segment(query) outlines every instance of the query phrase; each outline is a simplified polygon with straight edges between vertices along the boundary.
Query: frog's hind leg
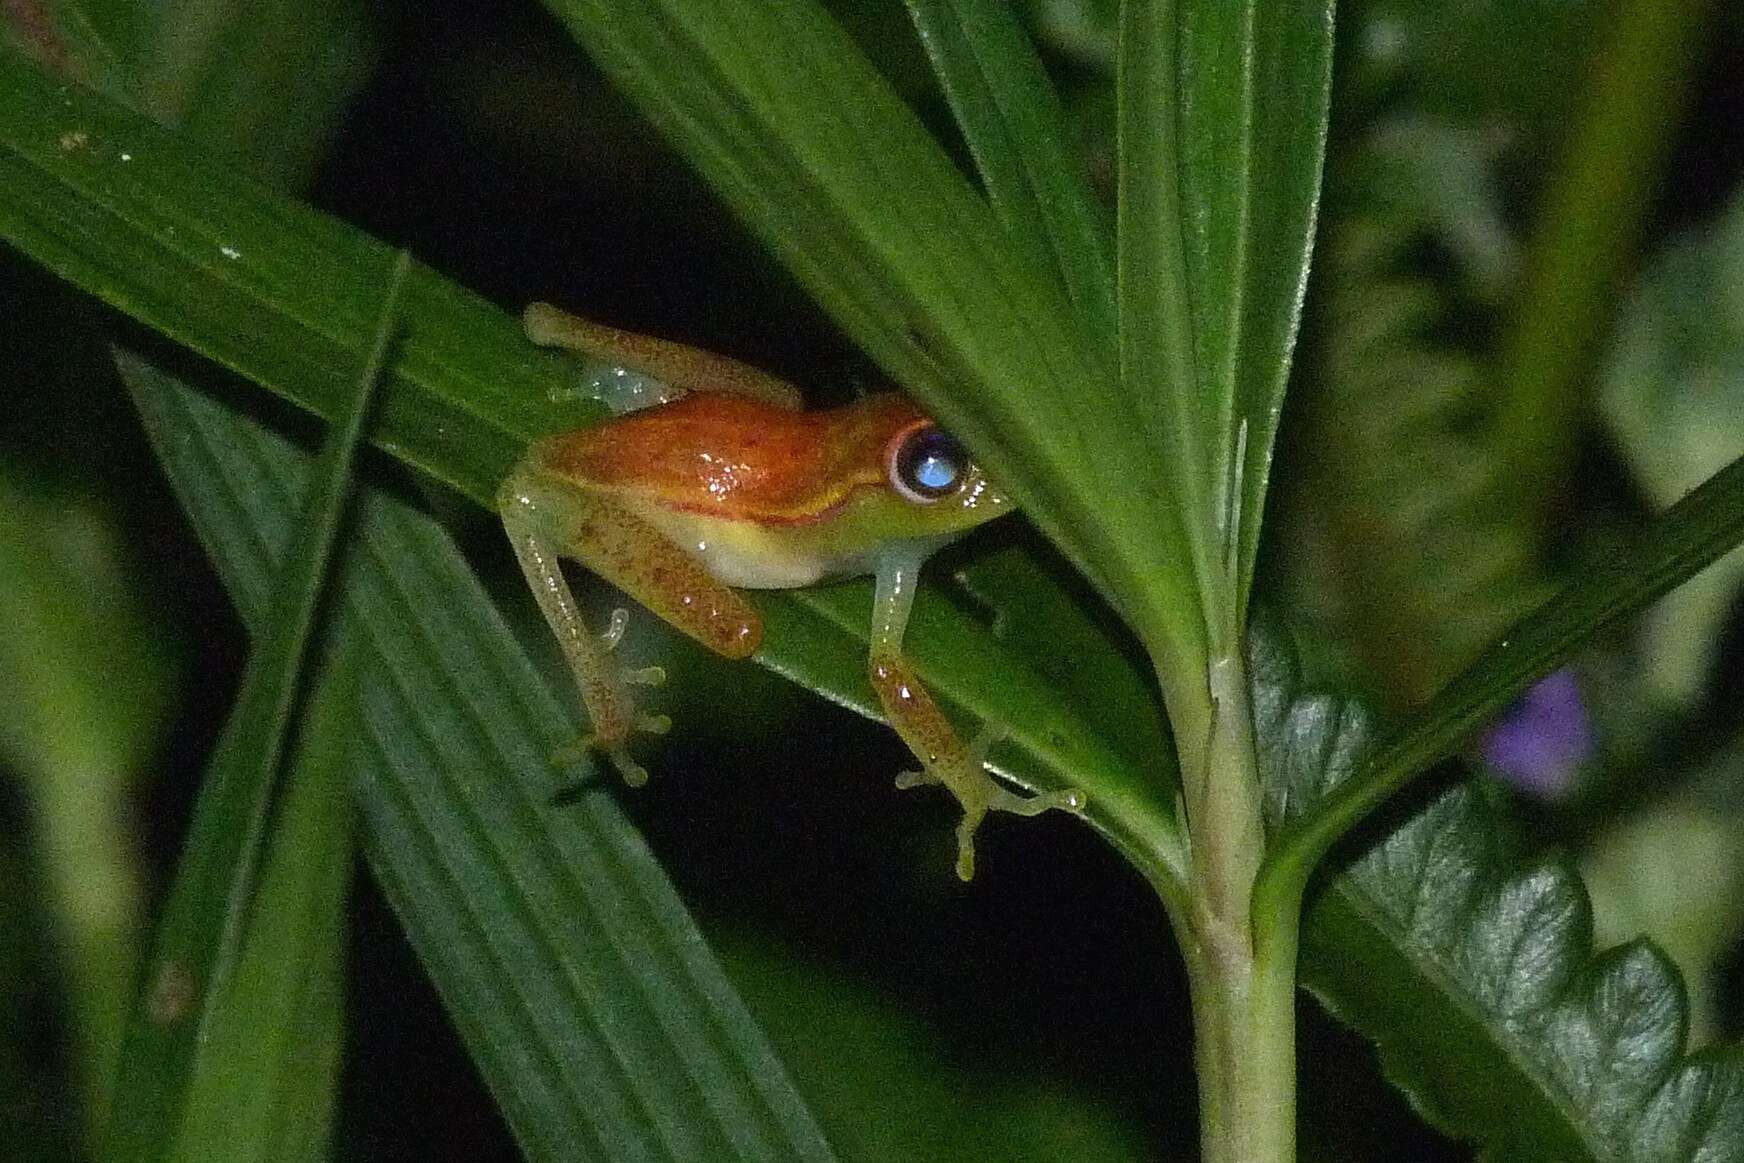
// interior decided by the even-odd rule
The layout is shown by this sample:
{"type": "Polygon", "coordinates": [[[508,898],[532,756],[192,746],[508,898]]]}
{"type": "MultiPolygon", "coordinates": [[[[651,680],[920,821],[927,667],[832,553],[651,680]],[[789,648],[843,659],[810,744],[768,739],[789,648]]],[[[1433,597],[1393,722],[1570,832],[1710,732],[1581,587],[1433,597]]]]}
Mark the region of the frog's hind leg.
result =
{"type": "MultiPolygon", "coordinates": [[[[589,359],[630,369],[680,392],[717,392],[744,396],[796,412],[803,406],[800,391],[787,381],[745,363],[681,343],[633,333],[583,319],[545,303],[533,303],[526,308],[522,319],[527,336],[536,344],[574,351],[589,359]]],[[[632,410],[633,405],[607,400],[616,411],[632,410]]]]}
{"type": "Polygon", "coordinates": [[[616,500],[578,488],[524,463],[507,478],[498,493],[498,508],[524,574],[570,666],[593,727],[586,744],[607,753],[627,783],[636,786],[646,782],[647,773],[627,752],[632,732],[663,733],[670,725],[667,718],[638,711],[630,685],[657,685],[665,676],[657,667],[628,670],[609,657],[627,625],[628,612],[616,609],[605,632],[596,636],[585,624],[559,566],[559,556],[571,556],[701,643],[726,657],[743,658],[755,652],[761,637],[761,620],[739,595],[713,579],[691,558],[616,500]]]}
{"type": "MultiPolygon", "coordinates": [[[[569,497],[556,495],[554,486],[523,466],[506,479],[498,494],[498,510],[526,580],[571,669],[593,729],[582,748],[597,747],[609,757],[627,784],[638,787],[647,781],[648,772],[630,756],[627,743],[634,730],[661,734],[669,725],[663,717],[640,713],[628,688],[631,684],[657,685],[664,677],[657,667],[631,671],[618,665],[611,657],[627,623],[627,611],[615,610],[606,631],[596,636],[585,623],[560,568],[559,555],[569,497]]],[[[553,757],[558,762],[573,758],[566,750],[553,757]]]]}

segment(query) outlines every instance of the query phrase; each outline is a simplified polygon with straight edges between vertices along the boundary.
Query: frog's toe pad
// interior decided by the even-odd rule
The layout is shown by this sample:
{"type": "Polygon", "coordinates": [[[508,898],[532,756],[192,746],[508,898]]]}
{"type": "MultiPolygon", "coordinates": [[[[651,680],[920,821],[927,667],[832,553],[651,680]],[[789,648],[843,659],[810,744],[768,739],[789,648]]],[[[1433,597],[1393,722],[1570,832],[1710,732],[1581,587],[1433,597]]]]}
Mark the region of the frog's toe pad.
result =
{"type": "Polygon", "coordinates": [[[1007,812],[1022,816],[1035,816],[1051,810],[1062,810],[1074,813],[1082,813],[1088,798],[1081,789],[1073,788],[1027,795],[1020,795],[1001,787],[988,803],[989,810],[1007,812]]]}
{"type": "Polygon", "coordinates": [[[615,649],[625,633],[629,619],[629,613],[627,609],[620,607],[612,610],[607,627],[600,635],[600,640],[607,650],[615,649]]]}
{"type": "Polygon", "coordinates": [[[586,757],[594,748],[593,736],[583,736],[552,750],[548,756],[548,765],[558,768],[569,767],[586,757]]]}
{"type": "Polygon", "coordinates": [[[897,774],[894,781],[897,790],[908,790],[942,783],[941,778],[925,770],[903,771],[897,774]]]}
{"type": "MultiPolygon", "coordinates": [[[[609,743],[591,734],[554,750],[548,758],[553,767],[568,767],[594,752],[602,754],[610,761],[627,786],[642,787],[649,781],[649,771],[630,756],[627,745],[623,742],[609,743]]],[[[672,723],[666,715],[640,714],[636,722],[636,728],[649,734],[662,735],[669,731],[672,723]]]]}
{"type": "Polygon", "coordinates": [[[965,816],[956,829],[957,849],[956,873],[959,879],[966,883],[973,879],[975,867],[974,835],[980,821],[978,817],[965,816]]]}
{"type": "Polygon", "coordinates": [[[632,788],[638,788],[646,785],[649,780],[649,771],[630,756],[626,747],[621,744],[604,749],[626,785],[632,788]]]}

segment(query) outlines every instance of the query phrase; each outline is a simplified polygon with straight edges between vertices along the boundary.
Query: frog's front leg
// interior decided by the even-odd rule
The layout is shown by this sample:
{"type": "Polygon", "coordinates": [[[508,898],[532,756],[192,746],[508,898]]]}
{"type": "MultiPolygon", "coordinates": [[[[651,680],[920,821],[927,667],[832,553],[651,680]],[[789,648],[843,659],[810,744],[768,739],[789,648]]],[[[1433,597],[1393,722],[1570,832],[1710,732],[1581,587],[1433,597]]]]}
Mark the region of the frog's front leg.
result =
{"type": "Polygon", "coordinates": [[[616,665],[609,654],[623,632],[628,613],[619,608],[605,633],[595,636],[582,618],[559,566],[559,555],[571,557],[614,584],[668,622],[711,649],[733,659],[754,654],[762,636],[759,616],[733,591],[714,580],[694,560],[610,496],[581,487],[552,474],[531,457],[507,476],[497,495],[499,512],[527,581],[570,666],[593,728],[586,742],[607,754],[629,786],[645,784],[649,773],[631,758],[627,744],[633,732],[663,733],[671,725],[666,717],[638,711],[630,685],[657,685],[665,677],[658,667],[631,669],[616,665]]]}
{"type": "Polygon", "coordinates": [[[1030,817],[1052,809],[1078,811],[1083,807],[1083,794],[1075,790],[1022,796],[997,783],[985,770],[986,753],[1001,735],[997,728],[985,728],[974,742],[966,745],[913,671],[901,648],[924,552],[907,547],[886,549],[878,558],[869,660],[870,679],[889,722],[924,766],[923,771],[898,776],[898,787],[906,788],[931,783],[944,784],[964,810],[957,831],[959,877],[966,882],[974,876],[974,834],[988,811],[1005,811],[1030,817]]]}

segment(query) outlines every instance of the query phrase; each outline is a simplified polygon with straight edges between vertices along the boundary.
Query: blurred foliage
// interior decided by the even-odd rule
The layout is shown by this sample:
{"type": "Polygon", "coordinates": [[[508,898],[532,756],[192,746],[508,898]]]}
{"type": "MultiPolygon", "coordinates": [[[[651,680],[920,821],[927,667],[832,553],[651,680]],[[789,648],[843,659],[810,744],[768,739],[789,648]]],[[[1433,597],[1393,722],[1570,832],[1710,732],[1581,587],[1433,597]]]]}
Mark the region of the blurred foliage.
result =
{"type": "Polygon", "coordinates": [[[77,1085],[87,1111],[102,1110],[134,979],[143,895],[138,833],[127,806],[135,775],[159,741],[175,684],[171,647],[133,590],[125,541],[94,482],[63,480],[32,465],[26,448],[14,447],[0,466],[0,658],[0,682],[9,712],[0,718],[0,768],[16,776],[24,793],[9,834],[24,841],[10,856],[32,856],[46,918],[38,951],[58,954],[59,976],[65,987],[77,1085]]]}
{"type": "Polygon", "coordinates": [[[1605,0],[1487,0],[1451,5],[1428,0],[1369,0],[1348,5],[1340,14],[1349,67],[1341,81],[1354,108],[1346,111],[1365,121],[1380,108],[1480,130],[1498,144],[1516,148],[1522,161],[1535,156],[1540,174],[1549,135],[1564,123],[1580,93],[1595,30],[1609,15],[1605,0]]]}
{"type": "MultiPolygon", "coordinates": [[[[1550,471],[1550,463],[1522,457],[1521,423],[1538,424],[1573,447],[1601,407],[1651,503],[1667,506],[1744,448],[1726,392],[1740,280],[1726,218],[1694,231],[1639,278],[1618,323],[1542,315],[1538,325],[1584,337],[1584,363],[1564,369],[1578,393],[1576,405],[1532,412],[1518,402],[1536,386],[1506,380],[1497,345],[1525,308],[1523,275],[1560,236],[1591,229],[1610,252],[1586,263],[1601,303],[1617,295],[1606,266],[1632,270],[1633,223],[1667,207],[1655,173],[1632,174],[1633,159],[1598,152],[1589,163],[1631,174],[1610,210],[1567,204],[1555,212],[1587,217],[1523,230],[1557,180],[1558,133],[1610,79],[1582,62],[1592,46],[1628,40],[1630,24],[1593,25],[1602,5],[1539,5],[1547,19],[1513,20],[1520,6],[1456,5],[1412,28],[1399,5],[1369,4],[1357,11],[1344,146],[1334,152],[1320,254],[1317,363],[1301,394],[1303,478],[1291,497],[1286,581],[1363,663],[1352,673],[1397,706],[1425,698],[1483,641],[1547,593],[1577,546],[1601,547],[1629,522],[1631,480],[1592,454],[1555,468],[1580,475],[1547,483],[1561,504],[1547,528],[1521,481],[1550,471]]],[[[1581,673],[1602,735],[1578,782],[1588,788],[1628,789],[1632,804],[1622,818],[1583,808],[1583,868],[1596,877],[1594,907],[1605,944],[1649,934],[1665,942],[1692,981],[1699,1027],[1711,1031],[1730,1002],[1716,991],[1740,935],[1732,885],[1743,870],[1732,812],[1708,798],[1692,804],[1672,769],[1731,771],[1723,757],[1739,722],[1712,701],[1737,668],[1723,652],[1735,617],[1736,554],[1669,598],[1647,621],[1638,662],[1627,641],[1607,639],[1581,673]],[[1682,740],[1668,756],[1667,732],[1682,740]]],[[[1634,147],[1663,160],[1683,92],[1659,86],[1656,108],[1629,108],[1652,136],[1634,147]]],[[[1711,174],[1691,174],[1690,195],[1741,176],[1719,161],[1711,174]]],[[[1607,100],[1640,101],[1638,93],[1613,85],[1607,100]]]]}
{"type": "Polygon", "coordinates": [[[1511,468],[1501,457],[1490,416],[1496,390],[1478,354],[1458,346],[1483,328],[1517,263],[1518,244],[1505,225],[1487,168],[1471,134],[1436,124],[1391,123],[1369,130],[1335,159],[1320,249],[1314,381],[1296,401],[1306,464],[1291,499],[1287,544],[1299,563],[1293,575],[1334,636],[1355,650],[1376,688],[1394,708],[1413,706],[1429,696],[1499,630],[1549,590],[1535,531],[1513,498],[1511,468]],[[1422,265],[1426,249],[1440,261],[1434,269],[1422,265]]]}
{"type": "MultiPolygon", "coordinates": [[[[1593,0],[1371,1],[1340,10],[1337,112],[1305,346],[1286,415],[1280,501],[1261,581],[1316,614],[1346,682],[1413,705],[1557,581],[1573,546],[1603,541],[1672,501],[1743,447],[1744,208],[1691,215],[1693,190],[1737,184],[1741,22],[1718,21],[1693,124],[1661,101],[1686,182],[1647,181],[1632,192],[1659,256],[1638,275],[1625,258],[1623,312],[1595,338],[1578,409],[1540,418],[1580,450],[1549,529],[1516,490],[1520,472],[1495,424],[1508,403],[1496,360],[1541,233],[1536,219],[1612,9],[1593,0]]],[[[881,784],[899,760],[887,742],[759,675],[725,672],[654,633],[649,644],[695,674],[665,693],[681,726],[738,748],[732,760],[671,747],[689,790],[633,806],[792,1069],[840,1148],[853,1157],[1141,1157],[1177,1149],[1189,1106],[1158,1104],[1148,1054],[1183,1039],[1184,1001],[1158,1015],[1156,927],[1124,868],[1066,831],[992,830],[1000,881],[941,901],[933,804],[892,803],[881,784]],[[832,788],[793,786],[793,732],[831,753],[832,788]],[[965,919],[1003,906],[1001,935],[965,919]],[[1035,1001],[1012,1015],[998,999],[1014,989],[1035,1001]]],[[[84,60],[149,60],[148,86],[110,90],[192,112],[201,130],[239,142],[240,165],[284,183],[312,177],[319,202],[510,305],[537,298],[744,355],[810,382],[868,379],[867,365],[532,6],[243,5],[193,0],[151,6],[25,0],[0,7],[5,40],[104,81],[84,60]]],[[[160,490],[134,502],[129,458],[78,454],[52,410],[79,412],[89,375],[39,375],[91,348],[83,319],[38,312],[17,338],[32,366],[0,429],[0,687],[21,710],[0,720],[5,769],[19,777],[0,863],[0,983],[12,1023],[0,1027],[0,1155],[62,1157],[88,1121],[139,944],[139,843],[161,864],[178,845],[184,780],[224,712],[221,699],[186,713],[167,749],[156,742],[175,689],[170,657],[201,648],[207,669],[224,661],[207,640],[236,631],[216,610],[191,626],[125,594],[139,548],[116,530],[144,528],[168,558],[200,554],[160,490]]],[[[1575,839],[1605,945],[1651,932],[1689,976],[1697,1029],[1712,1037],[1744,1025],[1724,972],[1738,958],[1744,768],[1738,764],[1737,555],[1668,602],[1638,641],[1606,639],[1585,671],[1604,739],[1583,781],[1628,798],[1583,805],[1577,827],[1544,806],[1522,818],[1575,839]]],[[[339,1156],[410,1142],[477,1154],[512,1150],[457,1045],[423,1045],[397,1011],[423,983],[388,979],[360,1000],[348,1060],[399,1064],[345,1075],[339,1156]],[[394,1070],[448,1056],[455,1088],[419,1110],[396,1109],[394,1070]]],[[[1126,641],[1063,565],[1046,579],[1083,617],[1060,626],[1025,605],[1024,556],[1001,544],[956,566],[951,602],[967,618],[1001,607],[994,631],[1056,683],[1125,760],[1161,749],[1151,696],[1128,666],[1062,664],[1076,642],[1126,641]]],[[[1362,941],[1324,933],[1402,926],[1405,935],[1371,943],[1377,980],[1506,947],[1510,917],[1487,913],[1465,947],[1409,931],[1409,912],[1374,866],[1389,861],[1437,870],[1438,836],[1418,828],[1352,869],[1319,905],[1324,948],[1308,947],[1309,977],[1331,998],[1342,980],[1314,970],[1362,941]],[[1402,947],[1421,954],[1415,965],[1380,965],[1402,947]]],[[[1112,192],[1111,0],[1029,0],[1025,7],[1099,194],[1112,192]]],[[[1384,1066],[1449,1126],[1467,1125],[1458,1067],[1495,1047],[1418,1008],[1432,991],[1335,999],[1355,1022],[1434,1024],[1454,1050],[1438,1063],[1413,1062],[1389,1042],[1384,1066]]],[[[939,128],[945,105],[898,4],[833,6],[901,98],[939,128]]],[[[1531,854],[1537,842],[1499,789],[1463,787],[1427,815],[1471,841],[1531,854]]],[[[1375,1152],[1457,1159],[1358,1061],[1340,1102],[1377,1104],[1375,1152]]],[[[502,577],[494,533],[460,516],[487,579],[502,577]]],[[[140,443],[130,421],[99,411],[105,442],[140,443]]],[[[1565,864],[1525,885],[1566,903],[1565,864]]],[[[46,297],[2,263],[5,295],[46,297]]],[[[1518,938],[1581,946],[1562,929],[1518,938]]],[[[1334,1039],[1309,1027],[1304,1061],[1334,1039]]],[[[1609,962],[1660,979],[1657,961],[1609,962]]],[[[206,670],[197,685],[207,695],[230,680],[206,670]]],[[[1532,1071],[1530,1038],[1510,1066],[1532,1071]]]]}
{"type": "MultiPolygon", "coordinates": [[[[1625,306],[1602,377],[1599,400],[1604,417],[1642,487],[1655,504],[1667,505],[1723,466],[1744,446],[1744,200],[1736,200],[1717,218],[1673,241],[1644,271],[1625,306]]],[[[1735,552],[1669,596],[1649,620],[1643,641],[1643,690],[1662,704],[1686,709],[1709,689],[1744,577],[1744,553],[1735,552]]]]}

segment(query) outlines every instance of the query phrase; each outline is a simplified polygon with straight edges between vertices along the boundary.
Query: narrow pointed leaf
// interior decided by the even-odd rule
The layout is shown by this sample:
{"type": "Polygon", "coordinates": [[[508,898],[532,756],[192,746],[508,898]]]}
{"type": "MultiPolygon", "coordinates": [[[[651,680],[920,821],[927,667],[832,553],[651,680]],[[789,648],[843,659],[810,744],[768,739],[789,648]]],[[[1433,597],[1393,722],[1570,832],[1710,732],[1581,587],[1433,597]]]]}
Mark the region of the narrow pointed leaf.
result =
{"type": "Polygon", "coordinates": [[[343,1035],[348,891],[356,861],[348,780],[361,721],[356,672],[342,644],[325,664],[332,672],[319,684],[302,722],[302,741],[288,770],[251,901],[255,922],[247,926],[228,988],[217,999],[205,1023],[186,1095],[186,1116],[166,1157],[315,1163],[330,1156],[329,1134],[337,1106],[343,1035]]]}
{"type": "MultiPolygon", "coordinates": [[[[346,578],[345,613],[362,643],[367,716],[352,786],[363,816],[366,855],[529,1158],[820,1159],[832,1157],[816,1126],[644,845],[602,788],[570,807],[554,807],[550,754],[578,733],[557,690],[535,671],[440,528],[403,505],[372,494],[360,524],[361,552],[346,578]]],[[[286,442],[134,360],[128,380],[175,486],[248,623],[259,627],[265,601],[261,582],[288,536],[301,458],[286,442]]]]}
{"type": "Polygon", "coordinates": [[[1170,449],[1175,493],[1212,633],[1224,638],[1240,625],[1251,579],[1274,440],[1301,309],[1318,200],[1329,105],[1333,4],[1328,0],[1271,3],[1189,0],[1178,5],[1135,1],[1122,5],[1119,63],[1121,372],[1127,393],[1146,420],[1153,445],[1170,449]]]}
{"type": "Polygon", "coordinates": [[[1060,102],[1024,29],[1016,6],[997,0],[905,0],[926,51],[974,158],[990,203],[1013,247],[1037,247],[1036,265],[1052,268],[1073,306],[1091,350],[1109,359],[1115,348],[1113,274],[1106,250],[1105,233],[1069,135],[1060,102]]]}
{"type": "Polygon", "coordinates": [[[1179,164],[1179,124],[1175,114],[1178,35],[1173,5],[1148,3],[1122,4],[1117,60],[1118,213],[1116,263],[1120,386],[1154,454],[1160,454],[1169,479],[1155,520],[1181,551],[1174,568],[1200,619],[1177,629],[1185,639],[1165,666],[1164,681],[1191,682],[1204,673],[1206,596],[1218,589],[1211,571],[1216,557],[1206,540],[1212,525],[1196,521],[1204,511],[1210,435],[1192,402],[1196,364],[1179,164]]]}
{"type": "MultiPolygon", "coordinates": [[[[255,892],[275,826],[274,806],[314,640],[316,619],[326,588],[358,448],[380,374],[406,266],[402,260],[390,281],[376,343],[343,419],[331,436],[299,510],[296,542],[287,550],[283,572],[274,580],[271,608],[219,747],[208,769],[147,963],[144,984],[125,1039],[104,1138],[105,1153],[115,1159],[162,1157],[181,1136],[184,1119],[194,1110],[189,1097],[201,1088],[202,1048],[224,1037],[213,1028],[220,1012],[247,1021],[257,1003],[233,994],[240,987],[276,983],[236,976],[252,925],[273,922],[257,912],[255,892]]],[[[331,847],[329,839],[313,834],[283,841],[292,847],[280,870],[296,869],[313,882],[326,878],[327,859],[294,863],[296,854],[331,847]]],[[[336,940],[336,925],[307,929],[310,940],[336,940]]],[[[335,955],[331,946],[307,951],[310,961],[335,955]]]]}
{"type": "Polygon", "coordinates": [[[1257,552],[1273,449],[1303,305],[1320,195],[1329,116],[1333,42],[1333,0],[1209,2],[1190,5],[1189,45],[1233,39],[1243,54],[1241,104],[1233,121],[1224,120],[1223,96],[1228,80],[1215,52],[1189,74],[1181,105],[1191,149],[1187,172],[1189,223],[1204,223],[1204,233],[1188,250],[1206,264],[1194,287],[1210,291],[1218,270],[1238,272],[1226,292],[1211,291],[1208,306],[1224,320],[1224,326],[1207,325],[1203,335],[1218,337],[1198,370],[1225,414],[1220,436],[1229,457],[1227,510],[1235,542],[1237,606],[1244,609],[1257,552]],[[1224,198],[1233,198],[1241,212],[1231,213],[1224,198]]]}
{"type": "MultiPolygon", "coordinates": [[[[1368,842],[1312,897],[1301,945],[1301,979],[1331,1010],[1379,1045],[1384,1070],[1430,1121],[1501,1163],[1565,1160],[1716,1163],[1744,1156],[1744,1048],[1686,1055],[1687,1007],[1683,985],[1664,953],[1643,942],[1601,952],[1594,949],[1590,905],[1571,860],[1527,857],[1523,842],[1477,786],[1468,782],[1439,793],[1368,842]]],[[[1301,815],[1358,770],[1376,732],[1369,714],[1356,702],[1304,687],[1297,661],[1272,628],[1260,625],[1252,637],[1256,730],[1274,825],[1301,815]]]]}
{"type": "Polygon", "coordinates": [[[1157,452],[1113,389],[1106,353],[1087,347],[1060,279],[1033,246],[1013,246],[996,215],[818,2],[697,4],[676,0],[546,0],[586,49],[884,371],[964,438],[1051,539],[1122,609],[1161,625],[1191,606],[1182,545],[1156,516],[1164,487],[1157,452]],[[782,45],[778,68],[769,53],[782,45]]]}

